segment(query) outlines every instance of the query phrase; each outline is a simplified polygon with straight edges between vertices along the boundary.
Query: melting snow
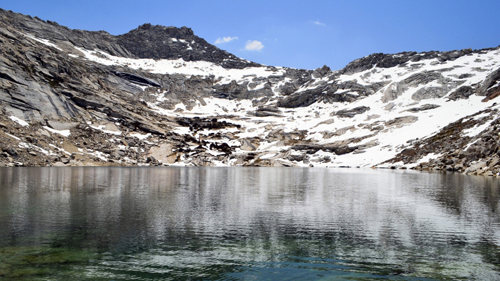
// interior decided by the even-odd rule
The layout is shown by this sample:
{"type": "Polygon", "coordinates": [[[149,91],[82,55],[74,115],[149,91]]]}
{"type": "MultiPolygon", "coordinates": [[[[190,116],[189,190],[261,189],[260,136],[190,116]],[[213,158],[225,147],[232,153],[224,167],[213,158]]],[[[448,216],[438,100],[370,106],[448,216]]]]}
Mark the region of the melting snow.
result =
{"type": "MultiPolygon", "coordinates": [[[[314,140],[321,144],[329,144],[342,141],[350,141],[349,146],[368,145],[365,149],[356,154],[337,155],[319,150],[312,158],[331,156],[332,163],[314,163],[315,166],[373,166],[391,158],[404,148],[408,141],[431,136],[450,123],[482,110],[491,104],[481,102],[482,98],[474,95],[467,98],[449,102],[445,97],[414,100],[411,95],[422,89],[435,86],[441,87],[440,80],[411,87],[390,102],[383,102],[384,92],[412,75],[426,71],[436,71],[449,81],[455,81],[457,86],[449,89],[448,95],[460,86],[472,86],[482,81],[494,70],[500,67],[500,57],[498,51],[494,50],[460,57],[452,61],[441,62],[436,59],[426,60],[390,68],[373,68],[362,72],[348,75],[344,74],[335,79],[337,83],[352,81],[362,85],[369,85],[373,83],[387,81],[387,85],[373,94],[350,103],[330,103],[317,102],[309,106],[297,108],[280,108],[279,116],[256,117],[250,114],[256,110],[251,100],[230,100],[211,97],[204,99],[206,106],[199,102],[189,111],[183,103],[178,103],[172,111],[160,107],[160,103],[166,100],[164,93],[156,93],[156,102],[147,104],[151,109],[163,115],[217,118],[222,121],[240,125],[242,129],[218,130],[206,130],[197,133],[196,137],[203,137],[214,132],[233,134],[241,139],[257,137],[265,140],[271,131],[281,129],[286,133],[294,134],[303,131],[305,139],[314,140]],[[369,107],[368,111],[356,115],[352,118],[342,118],[335,114],[338,110],[355,108],[360,106],[369,107]],[[424,104],[439,105],[437,108],[415,112],[405,111],[424,104]],[[227,115],[234,116],[226,119],[227,115]]],[[[232,81],[240,83],[262,77],[280,76],[280,81],[271,83],[273,92],[277,95],[280,87],[289,80],[283,78],[286,68],[253,67],[242,69],[226,69],[213,63],[201,61],[168,60],[132,59],[113,56],[98,50],[91,51],[80,48],[76,48],[85,55],[86,59],[107,65],[119,65],[137,69],[144,69],[152,73],[171,74],[198,75],[206,77],[213,75],[219,80],[218,84],[226,84],[232,81]]],[[[259,159],[271,158],[282,151],[290,148],[277,141],[261,143],[257,151],[263,153],[259,159]]],[[[302,86],[298,91],[310,90],[334,81],[332,76],[316,79],[302,86]]],[[[475,127],[464,132],[467,136],[476,135],[488,127],[489,123],[475,127]]],[[[268,81],[264,79],[256,81],[249,89],[262,89],[268,81]]],[[[181,135],[192,134],[188,127],[177,127],[172,130],[181,135]]],[[[69,131],[58,131],[45,127],[49,131],[69,136],[69,131]]],[[[118,136],[122,132],[106,131],[100,127],[93,127],[118,136]]],[[[130,134],[136,137],[146,139],[148,135],[130,134]]],[[[173,38],[173,42],[178,41],[190,46],[188,42],[173,38]]],[[[265,105],[276,105],[276,100],[272,100],[265,105]]],[[[428,155],[423,161],[440,155],[428,155]]],[[[360,95],[356,92],[348,92],[355,97],[360,95]]],[[[208,151],[217,156],[220,152],[208,151]]],[[[53,44],[44,40],[43,44],[53,44]]]]}
{"type": "Polygon", "coordinates": [[[50,42],[49,40],[36,38],[35,36],[28,34],[26,34],[24,35],[36,41],[48,46],[58,49],[60,51],[62,51],[63,50],[56,45],[50,42]]]}
{"type": "Polygon", "coordinates": [[[103,125],[100,125],[96,126],[88,125],[91,127],[97,130],[99,130],[105,133],[116,135],[121,135],[122,133],[121,131],[117,131],[107,130],[103,129],[107,126],[103,125]]]}
{"type": "Polygon", "coordinates": [[[462,136],[466,137],[464,136],[472,137],[477,135],[488,128],[489,127],[491,122],[487,122],[466,130],[464,130],[462,136]]]}
{"type": "Polygon", "coordinates": [[[79,47],[74,47],[84,54],[87,59],[93,61],[106,65],[117,65],[126,66],[135,69],[142,69],[152,73],[169,74],[177,73],[187,75],[197,75],[207,77],[211,75],[223,78],[219,83],[226,84],[233,80],[237,80],[250,81],[253,74],[259,77],[282,76],[285,70],[279,66],[277,71],[272,71],[267,67],[253,67],[242,69],[227,69],[214,63],[202,61],[185,61],[182,59],[173,60],[133,59],[114,56],[98,50],[94,51],[90,51],[79,47]]]}
{"type": "Polygon", "coordinates": [[[147,134],[133,133],[128,134],[132,137],[139,138],[137,139],[144,140],[151,136],[151,134],[149,133],[147,134]]]}
{"type": "Polygon", "coordinates": [[[30,125],[25,121],[21,119],[14,116],[9,116],[10,119],[15,122],[24,127],[26,127],[30,125]]]}
{"type": "Polygon", "coordinates": [[[70,131],[69,129],[67,130],[56,130],[51,128],[47,126],[43,126],[43,128],[50,132],[59,134],[63,136],[68,137],[70,135],[70,131]]]}

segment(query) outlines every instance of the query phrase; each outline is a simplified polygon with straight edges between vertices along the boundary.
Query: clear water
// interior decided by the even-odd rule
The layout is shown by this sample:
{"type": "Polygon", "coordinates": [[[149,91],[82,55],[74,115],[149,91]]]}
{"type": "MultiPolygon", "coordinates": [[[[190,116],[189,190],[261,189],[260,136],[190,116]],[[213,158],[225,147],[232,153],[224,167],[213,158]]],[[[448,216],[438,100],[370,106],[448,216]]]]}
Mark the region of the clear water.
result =
{"type": "Polygon", "coordinates": [[[499,181],[493,178],[407,171],[348,169],[256,168],[101,168],[86,167],[82,168],[0,168],[0,280],[381,280],[500,280],[500,248],[499,181]]]}

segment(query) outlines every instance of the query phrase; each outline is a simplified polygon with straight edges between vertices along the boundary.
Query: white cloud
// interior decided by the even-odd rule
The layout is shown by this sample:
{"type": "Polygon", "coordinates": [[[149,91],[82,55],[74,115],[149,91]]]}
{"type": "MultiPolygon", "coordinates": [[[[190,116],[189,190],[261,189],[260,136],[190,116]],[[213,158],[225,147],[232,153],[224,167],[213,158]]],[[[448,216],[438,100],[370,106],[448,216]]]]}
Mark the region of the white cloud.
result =
{"type": "Polygon", "coordinates": [[[239,38],[237,37],[233,37],[227,36],[229,37],[217,38],[217,41],[216,39],[215,44],[221,44],[226,43],[231,41],[236,40],[239,38]]]}
{"type": "Polygon", "coordinates": [[[313,21],[314,24],[317,25],[321,26],[325,26],[326,24],[319,21],[313,21]]]}
{"type": "Polygon", "coordinates": [[[264,46],[261,41],[253,40],[254,41],[248,40],[245,46],[245,50],[252,51],[259,51],[263,49],[264,47],[264,46]]]}

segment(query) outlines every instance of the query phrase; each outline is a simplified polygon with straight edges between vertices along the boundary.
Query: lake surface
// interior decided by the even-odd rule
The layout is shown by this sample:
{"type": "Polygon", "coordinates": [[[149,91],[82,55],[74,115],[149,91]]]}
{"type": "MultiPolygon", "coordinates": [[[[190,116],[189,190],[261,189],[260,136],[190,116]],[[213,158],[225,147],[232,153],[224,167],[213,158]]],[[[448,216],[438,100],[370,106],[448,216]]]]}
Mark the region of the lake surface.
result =
{"type": "Polygon", "coordinates": [[[0,168],[0,279],[9,280],[381,280],[448,280],[453,279],[500,280],[500,182],[494,178],[408,171],[357,169],[285,168],[173,168],[169,167],[141,168],[87,167],[83,168],[0,168]]]}

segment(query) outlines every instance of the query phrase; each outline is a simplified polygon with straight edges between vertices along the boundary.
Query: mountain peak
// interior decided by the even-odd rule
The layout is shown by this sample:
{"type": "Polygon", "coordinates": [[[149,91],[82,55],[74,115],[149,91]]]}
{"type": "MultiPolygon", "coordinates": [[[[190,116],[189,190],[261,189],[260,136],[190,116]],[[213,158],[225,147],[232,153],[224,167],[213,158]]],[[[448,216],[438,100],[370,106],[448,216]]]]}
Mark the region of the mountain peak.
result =
{"type": "Polygon", "coordinates": [[[165,27],[167,26],[157,25],[153,25],[149,23],[146,23],[141,25],[136,29],[129,31],[132,32],[138,32],[142,31],[151,32],[162,34],[163,34],[169,37],[183,38],[187,37],[194,36],[194,33],[191,28],[184,26],[180,28],[178,28],[173,26],[165,27]]]}
{"type": "Polygon", "coordinates": [[[226,68],[243,68],[251,66],[260,66],[260,64],[244,60],[216,47],[205,40],[195,35],[192,29],[184,26],[180,28],[169,26],[169,27],[147,23],[125,34],[117,36],[117,42],[134,55],[140,58],[163,59],[182,59],[186,61],[206,61],[216,63],[226,68]]]}

